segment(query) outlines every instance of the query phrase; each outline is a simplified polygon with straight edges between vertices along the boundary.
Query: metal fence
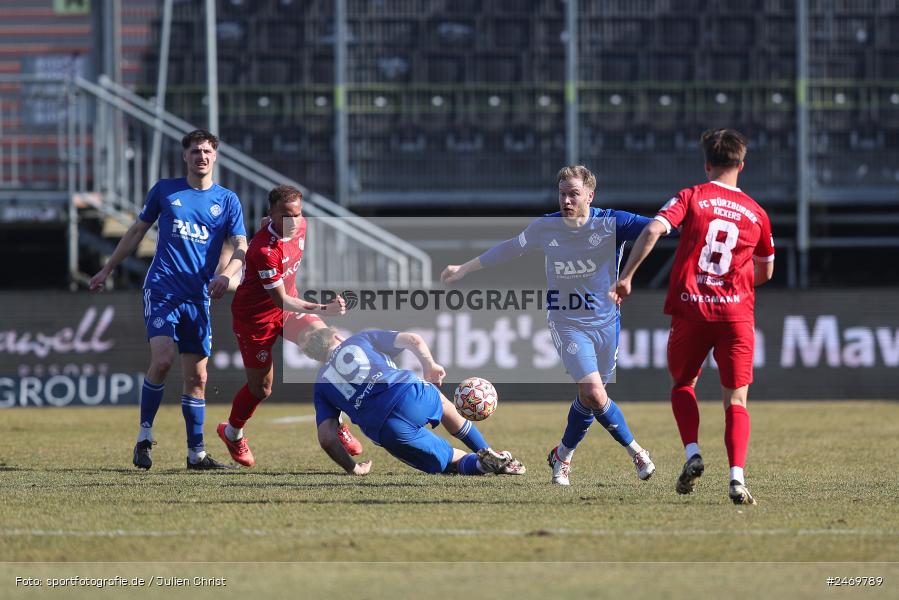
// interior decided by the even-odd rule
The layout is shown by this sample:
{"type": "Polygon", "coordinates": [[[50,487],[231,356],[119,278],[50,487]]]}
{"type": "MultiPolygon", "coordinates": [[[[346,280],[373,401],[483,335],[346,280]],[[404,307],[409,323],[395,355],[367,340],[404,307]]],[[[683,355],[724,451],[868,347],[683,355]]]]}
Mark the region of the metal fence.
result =
{"type": "MultiPolygon", "coordinates": [[[[93,210],[123,226],[130,225],[143,204],[146,192],[157,178],[180,176],[183,171],[180,138],[195,127],[104,78],[97,84],[78,77],[72,79],[5,76],[0,79],[0,106],[5,111],[4,134],[0,140],[0,165],[9,165],[0,172],[0,194],[7,198],[28,200],[41,192],[64,206],[68,214],[69,266],[72,282],[85,281],[79,272],[79,208],[93,210]],[[155,131],[165,140],[158,176],[147,172],[155,131]]],[[[430,259],[422,252],[398,237],[355,219],[352,213],[223,142],[219,147],[218,182],[238,193],[252,226],[267,212],[267,191],[278,184],[293,184],[304,191],[306,215],[333,218],[317,220],[310,237],[318,238],[321,249],[309,248],[306,272],[310,285],[322,281],[324,272],[341,273],[344,281],[405,287],[431,284],[430,259]],[[324,247],[340,247],[341,261],[327,260],[324,247]]]]}

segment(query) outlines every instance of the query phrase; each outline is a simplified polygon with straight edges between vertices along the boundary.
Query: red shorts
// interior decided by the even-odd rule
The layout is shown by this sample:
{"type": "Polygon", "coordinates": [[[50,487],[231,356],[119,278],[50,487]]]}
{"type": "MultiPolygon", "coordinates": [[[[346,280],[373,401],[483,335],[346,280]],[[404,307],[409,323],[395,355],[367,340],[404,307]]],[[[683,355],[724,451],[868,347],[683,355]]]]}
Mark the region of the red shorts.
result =
{"type": "Polygon", "coordinates": [[[299,334],[316,322],[322,321],[317,315],[303,313],[285,312],[283,319],[261,322],[249,322],[233,318],[232,325],[244,363],[245,368],[266,369],[272,362],[272,349],[279,335],[296,344],[299,334]]]}
{"type": "Polygon", "coordinates": [[[711,349],[719,370],[720,380],[723,387],[735,389],[750,384],[753,378],[754,336],[754,329],[752,321],[726,322],[691,321],[678,317],[673,317],[668,342],[668,368],[677,385],[686,385],[700,374],[702,364],[711,349]]]}

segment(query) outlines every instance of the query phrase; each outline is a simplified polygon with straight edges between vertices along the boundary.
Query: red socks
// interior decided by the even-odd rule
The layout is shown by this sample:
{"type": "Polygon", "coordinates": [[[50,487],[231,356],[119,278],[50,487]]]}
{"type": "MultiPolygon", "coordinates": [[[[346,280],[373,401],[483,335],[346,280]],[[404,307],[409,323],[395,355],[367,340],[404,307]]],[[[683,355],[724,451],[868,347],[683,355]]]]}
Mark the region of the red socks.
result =
{"type": "Polygon", "coordinates": [[[749,414],[745,407],[737,405],[732,405],[725,411],[725,443],[729,462],[731,467],[744,467],[750,436],[751,427],[749,414]]]}
{"type": "MultiPolygon", "coordinates": [[[[744,467],[749,443],[751,426],[749,413],[744,406],[732,405],[725,412],[725,443],[730,467],[744,467]]],[[[699,410],[694,388],[687,386],[676,386],[672,388],[671,397],[672,410],[678,427],[683,445],[686,446],[691,443],[698,443],[699,425],[700,421],[699,410]]]]}
{"type": "Polygon", "coordinates": [[[242,429],[246,423],[252,416],[256,408],[262,400],[250,393],[247,385],[244,385],[237,393],[233,401],[229,421],[230,425],[235,429],[242,429]]]}
{"type": "Polygon", "coordinates": [[[684,446],[690,443],[698,443],[698,438],[700,418],[698,404],[694,388],[690,386],[674,386],[671,392],[671,401],[672,409],[681,437],[684,446]]]}

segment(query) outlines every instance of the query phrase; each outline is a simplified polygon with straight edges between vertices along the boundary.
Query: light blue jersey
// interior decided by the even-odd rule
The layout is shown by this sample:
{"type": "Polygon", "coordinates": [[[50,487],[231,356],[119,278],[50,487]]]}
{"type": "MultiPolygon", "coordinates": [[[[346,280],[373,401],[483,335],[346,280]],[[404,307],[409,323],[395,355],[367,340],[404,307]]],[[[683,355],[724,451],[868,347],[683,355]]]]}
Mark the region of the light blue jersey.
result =
{"type": "Polygon", "coordinates": [[[319,371],[314,388],[314,401],[317,425],[329,418],[337,418],[342,410],[370,438],[376,443],[381,443],[379,433],[384,423],[403,396],[412,392],[421,381],[412,371],[397,368],[393,359],[403,350],[394,345],[398,331],[372,330],[358,333],[343,341],[319,371]]]}
{"type": "Polygon", "coordinates": [[[241,204],[236,194],[216,184],[206,190],[194,190],[184,178],[160,180],[149,192],[139,218],[148,223],[159,221],[158,241],[154,258],[143,286],[155,295],[167,295],[178,300],[199,303],[209,302],[208,285],[215,274],[224,240],[234,236],[246,236],[241,204]]]}

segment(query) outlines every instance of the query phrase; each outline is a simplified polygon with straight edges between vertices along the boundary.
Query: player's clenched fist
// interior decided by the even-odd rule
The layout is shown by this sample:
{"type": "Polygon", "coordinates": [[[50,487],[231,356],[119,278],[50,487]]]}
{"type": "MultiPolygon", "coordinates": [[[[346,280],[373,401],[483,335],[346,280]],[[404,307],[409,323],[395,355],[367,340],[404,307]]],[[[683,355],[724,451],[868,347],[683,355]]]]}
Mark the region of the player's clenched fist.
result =
{"type": "Polygon", "coordinates": [[[446,375],[445,369],[440,365],[432,361],[431,364],[426,366],[423,370],[423,377],[425,381],[432,383],[436,385],[441,385],[446,375]]]}
{"type": "Polygon", "coordinates": [[[327,304],[322,305],[321,313],[333,316],[340,316],[346,314],[346,302],[344,298],[338,295],[335,300],[327,304]]]}
{"type": "Polygon", "coordinates": [[[441,281],[444,283],[451,283],[462,279],[466,275],[461,265],[450,265],[445,268],[441,274],[441,281]]]}
{"type": "Polygon", "coordinates": [[[618,279],[609,290],[609,296],[616,304],[620,305],[631,293],[631,279],[618,279]]]}
{"type": "Polygon", "coordinates": [[[218,299],[224,296],[225,292],[228,290],[230,283],[230,278],[224,275],[217,275],[210,283],[208,289],[210,297],[214,299],[218,299]]]}
{"type": "Polygon", "coordinates": [[[109,271],[105,267],[92,277],[89,283],[89,289],[92,291],[97,291],[102,290],[105,286],[105,282],[109,275],[109,271]]]}

